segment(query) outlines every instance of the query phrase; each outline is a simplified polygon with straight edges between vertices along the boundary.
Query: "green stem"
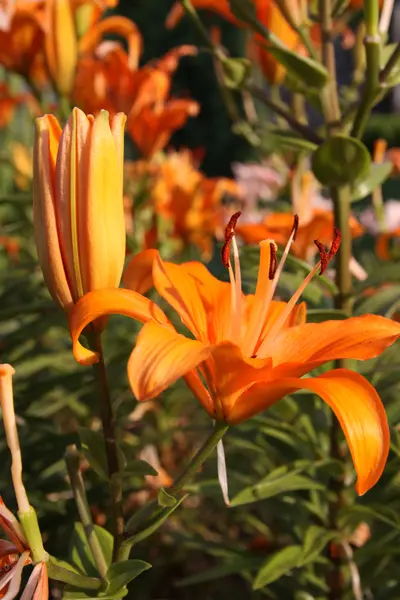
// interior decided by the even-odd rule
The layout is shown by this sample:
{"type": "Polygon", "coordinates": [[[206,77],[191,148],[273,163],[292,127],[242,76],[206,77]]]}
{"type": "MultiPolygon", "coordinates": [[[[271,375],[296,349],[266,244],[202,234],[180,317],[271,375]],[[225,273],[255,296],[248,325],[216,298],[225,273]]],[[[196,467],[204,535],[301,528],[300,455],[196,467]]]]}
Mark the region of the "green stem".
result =
{"type": "Polygon", "coordinates": [[[366,75],[364,88],[359,106],[355,118],[351,134],[354,138],[362,136],[373,106],[380,92],[380,57],[381,37],[379,33],[379,0],[364,0],[364,11],[366,30],[366,36],[364,41],[366,53],[366,75]]]}
{"type": "Polygon", "coordinates": [[[319,0],[320,25],[321,29],[322,45],[322,56],[323,62],[330,76],[329,81],[322,92],[321,97],[328,133],[332,133],[340,126],[341,114],[336,76],[336,65],[333,31],[332,4],[331,0],[319,0]]]}
{"type": "Polygon", "coordinates": [[[311,40],[308,32],[308,28],[304,25],[300,25],[296,30],[299,36],[302,41],[308,52],[310,57],[319,62],[319,58],[315,48],[314,47],[311,40]]]}
{"type": "MultiPolygon", "coordinates": [[[[178,493],[190,482],[207,459],[214,450],[229,428],[229,425],[221,421],[217,421],[212,432],[192,459],[189,465],[177,479],[172,487],[168,488],[167,494],[173,496],[178,493]]],[[[118,560],[126,560],[129,556],[130,551],[133,544],[138,542],[148,536],[147,527],[141,532],[134,534],[129,538],[125,540],[120,549],[118,560]]],[[[160,516],[164,512],[168,513],[174,507],[166,508],[161,508],[157,505],[156,510],[160,516]]],[[[154,515],[149,506],[150,521],[154,519],[154,515]]],[[[137,520],[135,515],[132,520],[131,527],[133,526],[133,520],[137,520]]],[[[142,510],[145,514],[147,511],[147,506],[142,510]]],[[[179,504],[184,498],[178,500],[179,504]]]]}
{"type": "Polygon", "coordinates": [[[171,488],[168,488],[168,494],[173,495],[181,491],[192,479],[203,464],[214,450],[229,428],[229,425],[222,421],[217,421],[212,432],[193,458],[188,466],[175,482],[171,488]]]}
{"type": "Polygon", "coordinates": [[[101,333],[94,333],[87,336],[91,348],[98,354],[99,360],[93,367],[95,378],[98,384],[100,411],[104,434],[109,478],[110,491],[112,503],[113,517],[113,533],[114,537],[113,556],[114,561],[118,555],[119,548],[122,541],[124,529],[124,522],[122,500],[122,481],[119,464],[117,449],[117,444],[115,426],[115,420],[108,385],[101,338],[101,333]]]}
{"type": "Polygon", "coordinates": [[[101,545],[98,539],[94,528],[88,503],[84,484],[80,468],[80,457],[75,445],[69,445],[67,449],[65,456],[66,463],[71,485],[80,519],[100,577],[103,582],[107,583],[107,572],[108,568],[101,545]]]}
{"type": "Polygon", "coordinates": [[[18,517],[23,529],[35,562],[39,562],[46,561],[48,556],[44,548],[41,534],[35,509],[31,505],[29,511],[25,512],[18,512],[18,517]]]}
{"type": "MultiPolygon", "coordinates": [[[[350,261],[352,253],[351,242],[350,221],[351,191],[349,187],[333,187],[330,191],[334,206],[335,225],[339,228],[342,238],[336,258],[336,282],[338,293],[335,299],[335,307],[350,314],[352,306],[352,278],[350,270],[350,261]]],[[[329,527],[334,530],[339,530],[339,514],[343,502],[344,480],[342,476],[331,477],[329,484],[330,497],[329,506],[329,527]]],[[[330,556],[331,564],[331,570],[329,580],[329,600],[341,600],[344,596],[344,585],[342,569],[343,559],[338,552],[330,556]]],[[[341,427],[337,419],[333,417],[330,430],[330,455],[332,459],[341,461],[343,457],[340,448],[342,437],[341,427]]],[[[346,368],[346,360],[340,360],[334,365],[338,368],[346,368]]]]}
{"type": "Polygon", "coordinates": [[[316,144],[322,144],[323,139],[308,126],[299,122],[294,116],[281,105],[276,103],[268,97],[267,93],[261,88],[254,86],[248,86],[249,92],[256,98],[262,102],[288,123],[293,130],[298,132],[306,139],[316,144]]]}

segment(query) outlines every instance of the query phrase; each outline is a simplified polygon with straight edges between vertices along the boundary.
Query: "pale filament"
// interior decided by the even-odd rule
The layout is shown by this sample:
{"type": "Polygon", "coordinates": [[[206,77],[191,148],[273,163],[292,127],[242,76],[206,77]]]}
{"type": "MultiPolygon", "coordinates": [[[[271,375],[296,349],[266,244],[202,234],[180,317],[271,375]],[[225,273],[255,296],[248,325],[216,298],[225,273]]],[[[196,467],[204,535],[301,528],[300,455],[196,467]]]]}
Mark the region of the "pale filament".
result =
{"type": "Polygon", "coordinates": [[[234,234],[231,241],[231,245],[234,261],[234,272],[230,261],[228,267],[231,286],[231,299],[230,322],[227,338],[233,341],[238,341],[241,333],[242,309],[242,286],[239,253],[235,237],[234,234]]]}
{"type": "MultiPolygon", "coordinates": [[[[276,271],[272,280],[268,286],[264,291],[265,297],[262,302],[258,304],[257,318],[252,321],[253,326],[250,327],[250,330],[246,338],[244,351],[246,355],[252,355],[261,334],[265,320],[265,316],[268,312],[276,290],[280,276],[296,234],[297,228],[294,226],[287,243],[276,271]]],[[[266,240],[263,243],[270,241],[266,240]]]]}
{"type": "Polygon", "coordinates": [[[321,262],[319,261],[305,278],[297,290],[296,290],[280,315],[274,323],[264,339],[257,353],[261,357],[267,353],[268,353],[268,349],[273,342],[292,311],[297,302],[300,298],[305,289],[321,267],[321,262]]]}

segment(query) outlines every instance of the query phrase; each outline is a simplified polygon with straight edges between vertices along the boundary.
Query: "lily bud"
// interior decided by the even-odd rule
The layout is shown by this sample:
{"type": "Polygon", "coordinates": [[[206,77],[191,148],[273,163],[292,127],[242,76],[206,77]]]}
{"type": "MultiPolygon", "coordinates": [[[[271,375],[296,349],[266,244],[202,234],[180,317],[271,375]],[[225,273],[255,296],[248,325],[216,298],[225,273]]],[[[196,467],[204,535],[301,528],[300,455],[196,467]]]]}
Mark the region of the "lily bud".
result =
{"type": "Polygon", "coordinates": [[[45,40],[45,54],[47,67],[51,78],[58,92],[63,95],[68,96],[73,88],[76,67],[78,55],[78,44],[73,14],[70,0],[48,0],[46,3],[46,19],[47,17],[45,40]]]}
{"type": "Polygon", "coordinates": [[[64,310],[69,311],[82,295],[92,290],[118,287],[121,279],[125,256],[125,233],[123,195],[123,156],[125,115],[120,113],[109,119],[108,111],[102,111],[96,118],[87,115],[75,107],[63,131],[54,115],[46,115],[36,120],[33,184],[35,236],[39,260],[47,286],[53,298],[64,310]]]}

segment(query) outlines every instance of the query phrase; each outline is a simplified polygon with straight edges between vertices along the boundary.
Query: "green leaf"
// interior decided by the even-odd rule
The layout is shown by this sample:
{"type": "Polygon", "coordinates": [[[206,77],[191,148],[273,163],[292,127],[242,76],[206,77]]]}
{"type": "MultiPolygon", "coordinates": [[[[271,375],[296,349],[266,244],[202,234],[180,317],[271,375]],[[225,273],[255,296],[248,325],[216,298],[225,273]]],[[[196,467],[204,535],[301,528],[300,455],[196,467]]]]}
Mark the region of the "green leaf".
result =
{"type": "Polygon", "coordinates": [[[137,577],[143,572],[151,568],[152,565],[144,561],[134,559],[130,560],[127,560],[112,564],[108,570],[107,577],[110,582],[105,593],[113,596],[121,590],[131,581],[137,577]]]}
{"type": "Polygon", "coordinates": [[[320,557],[321,554],[326,545],[336,536],[336,533],[314,525],[313,525],[307,530],[303,544],[303,553],[301,559],[301,564],[304,565],[313,561],[320,557]]]}
{"type": "Polygon", "coordinates": [[[275,553],[266,560],[257,574],[253,584],[253,589],[258,590],[275,581],[298,566],[300,560],[304,549],[299,545],[291,545],[275,553]]]}
{"type": "MultiPolygon", "coordinates": [[[[81,443],[82,450],[91,468],[103,479],[108,480],[108,471],[105,441],[102,433],[83,427],[78,427],[78,433],[81,443]]],[[[121,449],[117,445],[117,450],[119,462],[122,469],[125,467],[126,463],[125,457],[121,449]]]]}
{"type": "Polygon", "coordinates": [[[299,136],[296,136],[293,132],[276,130],[276,131],[268,131],[268,143],[275,143],[280,149],[285,150],[297,152],[312,152],[317,149],[317,145],[314,143],[299,136]]]}
{"type": "MultiPolygon", "coordinates": [[[[82,523],[75,523],[75,524],[70,545],[70,555],[71,561],[81,573],[94,577],[98,575],[94,560],[89,546],[87,540],[82,523]]],[[[100,526],[94,525],[94,529],[102,549],[104,557],[108,566],[111,565],[113,545],[113,538],[111,534],[100,526]]]]}
{"type": "Polygon", "coordinates": [[[262,558],[253,556],[241,555],[226,560],[214,568],[209,569],[184,578],[177,582],[177,587],[183,587],[191,585],[195,585],[220,579],[229,575],[235,574],[245,570],[259,568],[262,558]]]}
{"type": "MultiPolygon", "coordinates": [[[[188,493],[181,498],[172,506],[165,508],[160,508],[154,503],[153,507],[155,508],[154,513],[145,520],[147,521],[141,522],[136,514],[129,520],[126,526],[129,533],[133,527],[137,527],[141,526],[141,530],[136,533],[134,533],[128,538],[132,545],[139,543],[154,533],[168,518],[180,505],[188,496],[188,493]]],[[[143,518],[147,511],[142,511],[143,518]]]]}
{"type": "Polygon", "coordinates": [[[98,590],[102,584],[100,579],[92,577],[85,577],[71,564],[63,560],[58,559],[52,556],[50,556],[47,564],[49,577],[57,581],[77,586],[84,589],[98,590]]]}
{"type": "Polygon", "coordinates": [[[248,487],[239,492],[231,501],[232,507],[255,502],[275,496],[281,493],[300,490],[323,489],[322,485],[305,476],[298,474],[299,470],[287,472],[286,467],[280,467],[256,484],[248,487]]]}
{"type": "Polygon", "coordinates": [[[241,89],[249,77],[251,70],[251,61],[244,58],[234,58],[222,57],[221,62],[224,77],[223,77],[225,85],[230,89],[241,89]]]}
{"type": "Polygon", "coordinates": [[[156,470],[146,461],[137,459],[137,460],[128,461],[127,465],[123,471],[123,475],[132,476],[130,475],[145,476],[147,475],[152,476],[157,476],[158,474],[156,470]]]}
{"type": "Polygon", "coordinates": [[[366,176],[370,169],[371,162],[370,155],[364,144],[357,139],[342,135],[338,135],[325,141],[314,153],[312,157],[312,165],[313,173],[321,184],[326,186],[337,185],[355,184],[359,180],[366,176]]]}
{"type": "Polygon", "coordinates": [[[356,183],[352,190],[352,203],[361,200],[373,192],[377,188],[382,185],[392,172],[393,166],[391,162],[385,162],[380,164],[371,164],[369,173],[362,179],[356,183]]]}
{"type": "MultiPolygon", "coordinates": [[[[385,84],[388,87],[392,87],[398,85],[400,82],[400,61],[397,61],[396,65],[392,70],[389,77],[386,79],[385,84]]],[[[396,43],[385,45],[381,50],[380,56],[381,60],[381,67],[384,68],[385,66],[398,44],[396,43]]]]}
{"type": "Polygon", "coordinates": [[[400,297],[400,284],[396,285],[392,285],[379,290],[371,296],[365,299],[356,306],[355,313],[358,315],[371,313],[384,314],[391,311],[391,307],[394,305],[396,306],[400,297]]]}
{"type": "Polygon", "coordinates": [[[344,310],[338,309],[307,309],[307,322],[322,322],[328,320],[343,320],[348,318],[349,316],[344,310]]]}
{"type": "Polygon", "coordinates": [[[177,499],[168,493],[164,488],[160,488],[157,498],[158,498],[158,504],[162,507],[172,507],[176,505],[177,499]]]}
{"type": "MultiPolygon", "coordinates": [[[[266,50],[281,64],[285,67],[292,78],[306,84],[309,88],[321,89],[325,86],[329,79],[329,75],[326,69],[318,62],[311,58],[299,55],[280,44],[279,47],[271,45],[266,46],[266,50]]],[[[271,35],[270,40],[273,44],[275,41],[271,35]]]]}

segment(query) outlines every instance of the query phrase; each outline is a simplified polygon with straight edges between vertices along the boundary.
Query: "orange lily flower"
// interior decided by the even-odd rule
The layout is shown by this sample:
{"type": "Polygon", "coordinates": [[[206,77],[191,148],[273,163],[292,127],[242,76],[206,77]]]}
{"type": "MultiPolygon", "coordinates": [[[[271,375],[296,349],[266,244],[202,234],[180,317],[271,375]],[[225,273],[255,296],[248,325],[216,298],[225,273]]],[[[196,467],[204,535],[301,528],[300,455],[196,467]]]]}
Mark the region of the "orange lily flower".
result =
{"type": "Polygon", "coordinates": [[[43,49],[44,45],[44,26],[45,16],[42,2],[17,0],[9,22],[6,28],[0,30],[0,63],[7,69],[20,74],[29,79],[31,83],[37,87],[41,87],[47,80],[46,70],[45,70],[43,49]]]}
{"type": "Polygon", "coordinates": [[[65,310],[69,310],[73,304],[88,291],[105,287],[118,287],[122,273],[125,256],[125,230],[122,186],[123,172],[123,155],[125,115],[119,113],[110,120],[105,110],[94,119],[91,115],[87,116],[75,107],[63,131],[55,117],[51,114],[37,119],[34,153],[34,173],[33,178],[35,235],[39,259],[47,286],[55,301],[65,310]]]}
{"type": "MultiPolygon", "coordinates": [[[[277,36],[289,49],[293,50],[300,46],[298,34],[294,31],[285,18],[276,4],[273,0],[255,0],[255,4],[257,17],[261,24],[265,26],[269,31],[277,36]]],[[[286,72],[284,67],[277,62],[271,55],[265,47],[265,41],[260,34],[253,34],[250,44],[250,55],[255,57],[259,64],[267,80],[273,84],[279,84],[283,81],[286,72]]],[[[230,9],[228,0],[192,0],[193,6],[197,9],[203,9],[215,12],[237,26],[244,26],[243,22],[235,18],[230,9]]],[[[179,1],[172,8],[167,18],[166,23],[167,28],[173,28],[184,15],[184,10],[179,1]]]]}
{"type": "Polygon", "coordinates": [[[286,395],[303,388],[317,394],[334,410],[346,436],[358,477],[357,490],[361,495],[375,484],[383,470],[389,450],[389,432],[384,408],[377,393],[370,383],[357,373],[347,369],[336,369],[315,377],[301,378],[317,367],[339,358],[367,359],[378,355],[400,336],[400,325],[391,320],[372,315],[318,323],[305,324],[305,305],[297,303],[304,289],[319,270],[323,270],[337,249],[340,240],[335,239],[329,252],[321,250],[321,259],[304,280],[288,303],[272,300],[275,290],[296,231],[294,227],[280,264],[276,263],[276,244],[270,239],[260,242],[260,265],[255,295],[242,295],[239,257],[234,233],[236,213],[227,226],[222,258],[229,271],[230,283],[219,282],[202,264],[195,262],[179,265],[165,262],[156,254],[152,274],[157,291],[179,315],[194,339],[178,333],[157,305],[131,290],[104,290],[92,292],[81,299],[70,314],[70,328],[75,358],[82,364],[92,364],[98,360],[97,355],[80,344],[79,337],[85,326],[95,319],[107,314],[124,314],[145,323],[128,363],[128,375],[133,392],[139,401],[148,400],[158,395],[182,376],[210,416],[231,424],[238,423],[264,410],[286,395]],[[234,270],[230,260],[230,245],[233,249],[234,270]]]}
{"type": "Polygon", "coordinates": [[[197,115],[199,110],[199,104],[189,99],[168,99],[171,85],[171,76],[176,69],[181,57],[194,54],[198,51],[194,46],[186,45],[175,48],[159,60],[138,69],[137,64],[131,65],[128,56],[120,46],[108,41],[98,47],[96,55],[85,58],[80,61],[75,84],[74,99],[85,110],[97,113],[101,107],[106,107],[111,114],[122,111],[128,115],[126,128],[141,153],[148,158],[164,148],[174,131],[183,126],[189,117],[197,115]]]}

